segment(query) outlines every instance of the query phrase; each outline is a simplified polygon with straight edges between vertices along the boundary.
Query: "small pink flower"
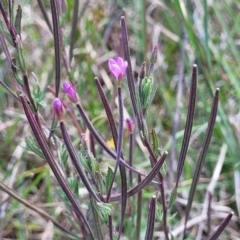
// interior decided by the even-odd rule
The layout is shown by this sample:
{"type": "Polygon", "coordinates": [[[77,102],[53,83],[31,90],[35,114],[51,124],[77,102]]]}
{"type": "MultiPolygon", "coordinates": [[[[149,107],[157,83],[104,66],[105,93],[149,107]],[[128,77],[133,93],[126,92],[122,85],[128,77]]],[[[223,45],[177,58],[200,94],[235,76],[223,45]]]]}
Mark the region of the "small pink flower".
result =
{"type": "Polygon", "coordinates": [[[78,103],[78,97],[76,91],[74,87],[71,83],[66,81],[66,82],[63,83],[63,88],[64,90],[71,102],[76,103],[78,103]]]}
{"type": "Polygon", "coordinates": [[[64,111],[62,103],[60,99],[59,98],[55,98],[53,102],[53,108],[55,112],[56,116],[58,120],[58,121],[62,121],[64,117],[64,111]]]}
{"type": "Polygon", "coordinates": [[[128,130],[129,133],[132,134],[134,130],[135,126],[135,125],[132,119],[128,118],[126,120],[126,126],[128,130]]]}
{"type": "Polygon", "coordinates": [[[115,78],[117,80],[122,79],[127,69],[128,65],[127,61],[124,61],[121,57],[117,57],[114,59],[109,59],[108,63],[109,69],[112,74],[115,78]]]}

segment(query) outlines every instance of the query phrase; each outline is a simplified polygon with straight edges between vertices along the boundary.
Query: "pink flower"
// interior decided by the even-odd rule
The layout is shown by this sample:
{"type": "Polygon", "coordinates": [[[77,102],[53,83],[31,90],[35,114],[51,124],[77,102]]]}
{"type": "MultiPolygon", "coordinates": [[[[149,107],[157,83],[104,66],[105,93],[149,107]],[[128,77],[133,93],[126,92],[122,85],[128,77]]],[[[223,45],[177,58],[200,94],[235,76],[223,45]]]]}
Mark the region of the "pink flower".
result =
{"type": "Polygon", "coordinates": [[[64,90],[71,102],[76,103],[78,103],[78,97],[76,91],[74,87],[71,83],[66,81],[66,82],[63,83],[63,88],[64,90]]]}
{"type": "Polygon", "coordinates": [[[112,74],[115,78],[117,80],[122,79],[127,69],[128,65],[127,61],[124,61],[121,57],[117,57],[114,59],[109,59],[108,63],[109,69],[112,74]]]}
{"type": "Polygon", "coordinates": [[[64,116],[64,111],[62,103],[60,99],[59,98],[55,98],[53,102],[53,108],[55,112],[56,116],[58,120],[58,121],[62,121],[64,116]]]}

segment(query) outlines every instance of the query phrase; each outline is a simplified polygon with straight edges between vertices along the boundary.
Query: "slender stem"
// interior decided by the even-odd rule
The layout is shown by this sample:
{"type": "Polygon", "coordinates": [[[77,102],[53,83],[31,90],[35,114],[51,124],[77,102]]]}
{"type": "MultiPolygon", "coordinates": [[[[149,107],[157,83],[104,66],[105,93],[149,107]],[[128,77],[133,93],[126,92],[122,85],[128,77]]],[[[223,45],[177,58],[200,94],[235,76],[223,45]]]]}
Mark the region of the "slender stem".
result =
{"type": "MultiPolygon", "coordinates": [[[[63,105],[66,110],[67,113],[72,120],[72,121],[78,132],[79,136],[81,136],[82,132],[83,132],[81,127],[78,122],[75,115],[72,110],[70,106],[68,105],[61,99],[61,101],[63,105]]],[[[48,86],[49,91],[55,96],[55,90],[50,86],[48,86]]]]}
{"type": "Polygon", "coordinates": [[[95,227],[96,233],[98,237],[98,240],[102,240],[104,239],[103,237],[102,230],[100,225],[100,221],[98,213],[94,206],[94,204],[96,204],[92,198],[90,198],[90,202],[93,215],[94,221],[93,220],[95,227]]]}
{"type": "MultiPolygon", "coordinates": [[[[107,146],[105,142],[102,138],[98,133],[87,116],[79,103],[76,104],[78,110],[84,121],[87,127],[88,128],[92,135],[96,140],[102,147],[112,158],[116,160],[116,152],[115,152],[107,146]]],[[[121,158],[120,159],[120,164],[122,164],[122,165],[136,173],[142,175],[140,176],[145,176],[144,174],[131,167],[121,158]]]]}
{"type": "Polygon", "coordinates": [[[115,180],[116,173],[119,165],[121,155],[122,145],[123,126],[123,109],[122,96],[121,89],[122,88],[118,87],[118,91],[119,115],[118,135],[117,142],[117,150],[116,159],[116,163],[114,171],[111,182],[109,187],[109,191],[108,192],[106,201],[108,202],[111,195],[111,192],[114,180],[115,180]]]}
{"type": "Polygon", "coordinates": [[[11,189],[2,182],[0,180],[0,189],[8,194],[16,200],[18,201],[27,207],[31,209],[39,214],[45,218],[51,221],[52,221],[53,224],[64,232],[68,234],[77,238],[78,238],[77,236],[70,232],[51,216],[47,213],[35,206],[20,196],[19,197],[18,193],[11,189]]]}
{"type": "Polygon", "coordinates": [[[47,14],[47,13],[46,9],[42,0],[37,0],[39,6],[42,13],[44,19],[48,27],[51,32],[53,31],[52,29],[52,25],[47,14]]]}
{"type": "Polygon", "coordinates": [[[8,63],[11,68],[12,65],[12,59],[11,54],[8,47],[4,37],[0,29],[0,39],[2,51],[4,52],[8,63]]]}
{"type": "Polygon", "coordinates": [[[88,222],[82,211],[80,205],[76,199],[68,184],[67,183],[58,167],[51,150],[50,149],[48,145],[45,137],[34,117],[29,107],[26,97],[22,94],[20,94],[20,98],[27,118],[35,137],[49,165],[59,183],[69,200],[72,204],[75,210],[78,217],[83,220],[90,234],[93,238],[94,240],[94,235],[88,222]]]}
{"type": "MultiPolygon", "coordinates": [[[[115,147],[117,150],[118,136],[117,130],[114,119],[110,106],[99,81],[98,78],[95,78],[95,83],[97,87],[98,91],[104,107],[105,109],[108,120],[111,130],[114,143],[115,147]]],[[[127,193],[127,187],[126,172],[125,167],[120,164],[119,166],[121,179],[121,192],[122,190],[121,199],[121,205],[122,209],[121,214],[121,222],[124,218],[125,210],[126,209],[127,193]]],[[[112,224],[112,217],[109,216],[109,226],[113,225],[112,224]]],[[[121,153],[121,157],[123,160],[122,151],[121,153]]],[[[111,189],[108,193],[110,194],[111,193],[111,189]]],[[[111,230],[109,227],[109,231],[111,230]]],[[[122,109],[121,112],[123,112],[122,109]]],[[[122,113],[121,113],[122,115],[124,114],[122,113]]]]}
{"type": "Polygon", "coordinates": [[[11,24],[9,21],[7,14],[4,9],[4,7],[2,1],[0,1],[0,10],[4,19],[5,23],[12,38],[12,43],[15,48],[17,47],[16,41],[17,35],[17,33],[15,27],[12,25],[11,24]]]}
{"type": "MultiPolygon", "coordinates": [[[[132,132],[130,135],[129,153],[129,164],[132,168],[133,166],[133,153],[134,137],[132,132]]],[[[129,170],[129,177],[130,187],[134,186],[133,185],[133,174],[131,170],[129,170]]]]}
{"type": "MultiPolygon", "coordinates": [[[[136,240],[140,240],[140,236],[141,224],[142,208],[142,191],[139,191],[137,197],[137,213],[136,228],[136,240]]],[[[138,175],[138,183],[142,182],[141,181],[141,176],[138,175]]]]}
{"type": "Polygon", "coordinates": [[[62,122],[64,121],[60,122],[60,126],[63,137],[65,143],[70,156],[75,167],[80,177],[89,193],[96,201],[101,202],[101,201],[97,195],[94,191],[81,165],[76,152],[73,146],[70,138],[68,133],[67,132],[64,122],[62,122]]]}
{"type": "Polygon", "coordinates": [[[69,62],[70,64],[73,56],[74,39],[75,35],[76,37],[76,32],[78,20],[79,1],[80,0],[74,0],[74,5],[73,14],[71,30],[70,37],[70,41],[69,58],[69,62]]]}
{"type": "MultiPolygon", "coordinates": [[[[108,202],[111,195],[111,191],[116,175],[120,161],[122,149],[123,128],[123,120],[124,122],[123,115],[123,104],[121,87],[119,85],[118,90],[118,97],[119,119],[118,132],[117,145],[116,164],[108,192],[106,201],[108,202]]],[[[121,219],[118,232],[118,239],[120,238],[122,231],[124,217],[125,213],[127,197],[126,178],[126,174],[125,169],[124,171],[121,175],[121,210],[122,208],[121,215],[121,219]],[[123,175],[123,179],[122,177],[123,175]]]]}
{"type": "MultiPolygon", "coordinates": [[[[128,198],[136,194],[140,191],[144,189],[155,177],[158,173],[168,154],[167,152],[164,152],[160,159],[157,162],[153,167],[149,174],[136,186],[127,191],[127,196],[128,198]]],[[[121,197],[121,194],[115,194],[117,195],[112,195],[110,199],[110,202],[117,201],[119,201],[121,197]]]]}
{"type": "Polygon", "coordinates": [[[15,98],[19,103],[20,101],[20,100],[16,94],[15,96],[15,93],[1,80],[0,79],[0,84],[15,98]]]}
{"type": "Polygon", "coordinates": [[[135,116],[136,116],[139,130],[142,130],[142,127],[140,115],[138,110],[136,96],[134,83],[132,67],[130,57],[130,52],[128,44],[128,36],[127,32],[126,21],[124,16],[122,16],[121,19],[122,38],[122,42],[124,54],[124,57],[128,63],[127,74],[127,79],[130,96],[134,112],[135,116]]]}
{"type": "MultiPolygon", "coordinates": [[[[165,239],[167,240],[169,239],[168,234],[167,217],[167,209],[165,197],[165,194],[163,182],[163,177],[161,173],[159,172],[158,172],[157,176],[159,183],[160,192],[161,196],[162,207],[163,217],[163,230],[165,235],[165,239]]],[[[153,151],[149,143],[149,142],[145,137],[145,146],[147,147],[148,151],[150,154],[151,159],[155,165],[157,162],[157,160],[153,151]]]]}

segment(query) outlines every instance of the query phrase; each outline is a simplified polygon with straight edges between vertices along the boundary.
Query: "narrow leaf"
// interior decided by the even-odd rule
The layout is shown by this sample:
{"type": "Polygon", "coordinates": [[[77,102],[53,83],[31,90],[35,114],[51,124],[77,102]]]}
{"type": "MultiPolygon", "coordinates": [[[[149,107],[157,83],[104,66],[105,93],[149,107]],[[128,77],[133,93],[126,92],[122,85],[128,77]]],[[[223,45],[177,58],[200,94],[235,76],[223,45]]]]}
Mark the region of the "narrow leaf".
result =
{"type": "Polygon", "coordinates": [[[105,190],[106,188],[106,195],[109,191],[111,182],[113,174],[113,173],[112,169],[108,167],[108,169],[106,179],[105,190]]]}
{"type": "Polygon", "coordinates": [[[159,151],[158,152],[159,144],[159,143],[157,135],[154,129],[152,129],[151,136],[152,134],[152,139],[153,151],[156,157],[158,155],[159,151]]]}
{"type": "Polygon", "coordinates": [[[15,20],[15,27],[17,32],[20,37],[21,35],[21,24],[22,14],[22,10],[20,5],[18,5],[17,14],[15,20]]]}

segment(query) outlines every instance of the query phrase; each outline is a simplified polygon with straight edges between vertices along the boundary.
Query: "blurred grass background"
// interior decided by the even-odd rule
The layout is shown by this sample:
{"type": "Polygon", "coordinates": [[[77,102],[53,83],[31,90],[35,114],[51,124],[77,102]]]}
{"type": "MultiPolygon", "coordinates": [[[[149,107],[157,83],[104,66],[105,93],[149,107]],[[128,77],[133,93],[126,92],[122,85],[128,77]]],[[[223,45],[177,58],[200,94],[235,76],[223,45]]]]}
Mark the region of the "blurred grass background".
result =
{"type": "MultiPolygon", "coordinates": [[[[224,0],[220,1],[194,0],[190,1],[172,0],[144,0],[80,1],[79,5],[77,27],[71,34],[74,1],[58,1],[62,4],[60,21],[63,39],[63,53],[67,59],[72,58],[68,73],[63,62],[61,74],[62,81],[71,79],[76,85],[83,106],[106,140],[111,140],[106,128],[106,119],[93,79],[96,75],[100,79],[107,95],[111,101],[117,117],[117,109],[114,103],[114,87],[108,71],[107,60],[118,55],[122,55],[120,36],[120,16],[125,15],[127,20],[132,61],[134,71],[136,75],[143,61],[148,61],[154,44],[158,44],[159,52],[154,74],[158,87],[148,118],[149,129],[154,128],[161,141],[162,148],[170,152],[167,163],[168,165],[166,181],[167,194],[171,189],[171,182],[175,180],[176,162],[180,149],[187,109],[187,104],[192,67],[195,62],[198,66],[198,98],[191,144],[186,161],[179,192],[179,201],[183,212],[185,206],[195,164],[207,125],[213,94],[216,87],[220,88],[220,102],[217,120],[211,142],[195,197],[196,204],[191,213],[191,219],[200,214],[205,193],[218,160],[222,146],[227,147],[224,163],[212,200],[218,209],[213,211],[213,226],[218,224],[226,207],[234,211],[236,215],[226,229],[225,239],[240,239],[239,227],[240,199],[240,168],[239,164],[240,158],[239,142],[240,138],[240,90],[239,77],[240,53],[239,49],[240,41],[239,13],[240,1],[224,0]],[[180,121],[176,134],[176,146],[171,149],[174,117],[177,107],[179,111],[180,121]]],[[[31,133],[20,105],[0,86],[0,179],[18,192],[21,196],[55,216],[63,222],[67,221],[63,213],[64,206],[55,192],[54,182],[46,163],[40,158],[26,149],[25,138],[29,137],[31,133]]],[[[37,77],[47,107],[40,110],[44,119],[43,124],[50,129],[52,116],[51,106],[53,98],[47,87],[54,86],[54,46],[52,34],[42,16],[37,1],[21,1],[22,11],[22,36],[24,53],[31,85],[36,84],[32,72],[37,77]]],[[[7,239],[65,239],[56,228],[52,238],[42,238],[53,228],[51,224],[32,211],[26,209],[15,200],[9,199],[1,190],[0,234],[7,239]]],[[[13,91],[17,91],[16,84],[2,50],[0,60],[0,77],[13,91]]],[[[150,161],[137,149],[134,163],[140,169],[150,166],[150,161]]],[[[148,202],[152,194],[152,188],[144,193],[144,203],[147,215],[148,202]]],[[[69,120],[68,129],[74,140],[78,137],[76,129],[69,120]]],[[[130,101],[125,90],[125,106],[131,116],[130,101]]],[[[48,16],[51,21],[49,1],[43,1],[48,11],[48,16]]],[[[181,216],[173,220],[173,226],[180,225],[181,216]]],[[[147,225],[144,221],[142,227],[143,234],[147,225]]],[[[130,227],[124,231],[132,231],[130,227]]],[[[193,226],[192,235],[196,231],[193,226]]],[[[61,92],[61,98],[65,95],[61,92]]]]}

